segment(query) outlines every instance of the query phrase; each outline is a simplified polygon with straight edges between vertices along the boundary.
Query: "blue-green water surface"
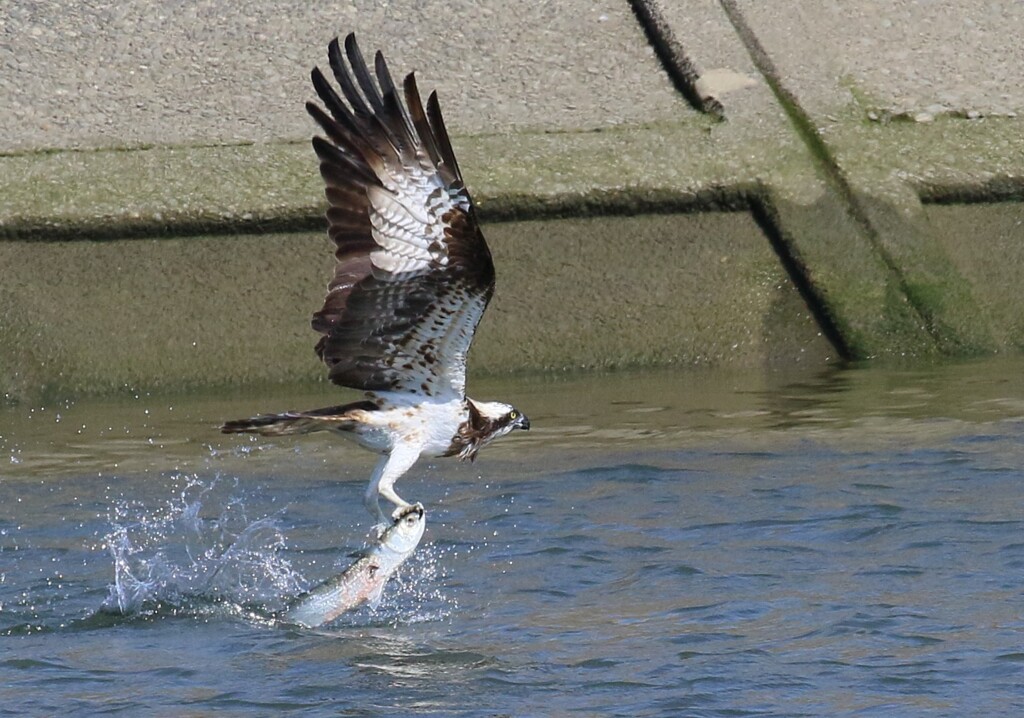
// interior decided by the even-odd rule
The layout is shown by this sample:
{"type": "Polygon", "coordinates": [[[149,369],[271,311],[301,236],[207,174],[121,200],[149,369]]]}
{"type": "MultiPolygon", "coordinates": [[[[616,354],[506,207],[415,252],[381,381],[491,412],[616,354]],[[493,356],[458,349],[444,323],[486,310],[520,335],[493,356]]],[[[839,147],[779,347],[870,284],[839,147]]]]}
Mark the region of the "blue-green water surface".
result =
{"type": "Polygon", "coordinates": [[[993,360],[943,366],[810,369],[785,373],[690,370],[475,382],[474,395],[512,401],[530,416],[534,429],[496,442],[473,463],[424,462],[398,484],[399,493],[428,507],[428,529],[419,551],[400,571],[377,609],[365,607],[320,630],[298,630],[267,618],[293,595],[346,567],[364,544],[372,521],[360,502],[373,457],[328,435],[270,439],[221,436],[217,424],[252,413],[330,405],[342,398],[328,386],[170,397],[145,395],[0,409],[0,715],[761,716],[1024,715],[1024,361],[993,360]]]}

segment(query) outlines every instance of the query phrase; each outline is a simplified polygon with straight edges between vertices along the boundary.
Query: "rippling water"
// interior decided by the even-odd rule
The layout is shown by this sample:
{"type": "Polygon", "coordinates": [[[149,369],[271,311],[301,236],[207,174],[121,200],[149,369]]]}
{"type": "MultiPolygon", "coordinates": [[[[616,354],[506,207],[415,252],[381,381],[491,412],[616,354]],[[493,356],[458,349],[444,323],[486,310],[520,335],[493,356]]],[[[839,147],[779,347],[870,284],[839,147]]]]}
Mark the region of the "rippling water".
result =
{"type": "Polygon", "coordinates": [[[805,370],[800,373],[662,372],[476,383],[474,394],[511,400],[530,414],[534,429],[489,447],[472,466],[445,461],[422,466],[398,485],[402,495],[428,506],[428,533],[377,609],[363,608],[324,630],[306,631],[280,626],[266,617],[295,593],[343,569],[365,542],[370,522],[360,501],[373,458],[323,435],[273,441],[220,436],[217,423],[263,410],[312,407],[337,401],[330,387],[264,391],[258,396],[147,396],[0,410],[0,713],[8,715],[101,714],[152,715],[598,715],[651,716],[1024,715],[1024,361],[1001,360],[932,367],[805,370]]]}

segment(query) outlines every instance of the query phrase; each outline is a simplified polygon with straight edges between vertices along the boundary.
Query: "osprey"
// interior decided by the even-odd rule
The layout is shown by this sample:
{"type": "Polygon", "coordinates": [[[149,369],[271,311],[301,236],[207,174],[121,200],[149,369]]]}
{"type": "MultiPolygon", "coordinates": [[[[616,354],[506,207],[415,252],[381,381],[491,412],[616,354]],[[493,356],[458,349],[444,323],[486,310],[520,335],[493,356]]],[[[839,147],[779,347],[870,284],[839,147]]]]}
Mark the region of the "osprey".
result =
{"type": "Polygon", "coordinates": [[[337,247],[335,272],[322,308],[313,315],[312,328],[321,334],[315,351],[328,367],[331,382],[366,392],[363,400],[322,409],[257,416],[223,424],[224,433],[247,432],[273,436],[332,430],[381,455],[365,494],[365,505],[381,526],[389,524],[379,504],[380,495],[395,505],[395,520],[412,507],[394,491],[394,484],[421,456],[472,459],[489,442],[516,429],[529,429],[529,419],[508,403],[469,400],[465,392],[467,355],[479,322],[494,291],[494,265],[453,152],[434,91],[423,108],[413,73],[404,78],[402,102],[382,54],[377,51],[372,75],[352,34],[346,38],[344,57],[336,39],[329,44],[329,63],[343,98],[316,67],[312,72],[312,83],[325,109],[311,102],[305,107],[327,136],[312,138],[328,200],[329,235],[337,247]]]}

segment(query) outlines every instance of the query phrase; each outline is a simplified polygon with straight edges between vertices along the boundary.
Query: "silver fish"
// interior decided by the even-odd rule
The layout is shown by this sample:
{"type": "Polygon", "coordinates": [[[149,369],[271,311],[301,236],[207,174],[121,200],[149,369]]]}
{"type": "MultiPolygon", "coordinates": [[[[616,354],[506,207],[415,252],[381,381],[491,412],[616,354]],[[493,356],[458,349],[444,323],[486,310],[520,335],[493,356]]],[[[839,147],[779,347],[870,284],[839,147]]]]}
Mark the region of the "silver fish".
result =
{"type": "Polygon", "coordinates": [[[373,605],[380,600],[386,582],[397,569],[416,549],[423,535],[425,527],[425,515],[422,505],[416,504],[405,509],[383,533],[375,546],[343,573],[326,581],[310,591],[297,597],[280,615],[283,620],[306,627],[318,627],[335,619],[343,613],[368,601],[373,605]]]}

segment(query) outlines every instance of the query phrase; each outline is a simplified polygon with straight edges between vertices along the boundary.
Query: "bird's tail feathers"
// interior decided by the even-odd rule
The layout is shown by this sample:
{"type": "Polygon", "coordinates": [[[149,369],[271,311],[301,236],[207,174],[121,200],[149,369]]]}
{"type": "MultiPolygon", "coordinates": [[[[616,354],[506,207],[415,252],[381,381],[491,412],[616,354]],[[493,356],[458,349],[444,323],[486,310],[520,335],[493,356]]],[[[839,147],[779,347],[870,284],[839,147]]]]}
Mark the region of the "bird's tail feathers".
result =
{"type": "Polygon", "coordinates": [[[247,419],[235,420],[227,422],[220,428],[223,433],[255,433],[266,436],[276,436],[307,433],[334,428],[338,422],[327,422],[321,419],[306,417],[299,413],[293,413],[289,412],[275,415],[261,415],[247,419]]]}
{"type": "Polygon", "coordinates": [[[252,418],[229,421],[221,426],[222,433],[254,433],[266,436],[277,436],[303,434],[326,430],[347,431],[355,429],[360,423],[355,412],[362,411],[376,410],[377,406],[371,402],[356,402],[356,403],[305,412],[288,412],[277,414],[260,415],[252,418]]]}

